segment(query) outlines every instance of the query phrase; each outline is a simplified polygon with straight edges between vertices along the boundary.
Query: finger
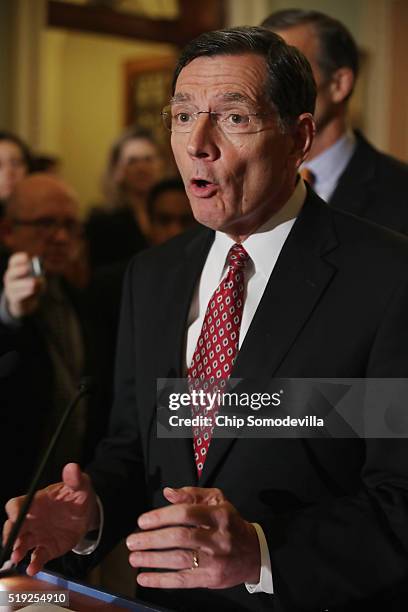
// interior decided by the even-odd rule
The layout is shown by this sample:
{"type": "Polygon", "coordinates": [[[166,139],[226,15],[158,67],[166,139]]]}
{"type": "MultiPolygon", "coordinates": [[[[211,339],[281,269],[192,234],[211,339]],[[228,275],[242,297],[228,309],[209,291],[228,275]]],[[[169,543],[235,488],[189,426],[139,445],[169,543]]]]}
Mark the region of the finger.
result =
{"type": "Polygon", "coordinates": [[[78,509],[86,506],[89,510],[92,506],[92,513],[99,517],[99,512],[97,508],[96,495],[94,491],[89,477],[86,473],[82,472],[79,465],[74,463],[70,463],[65,466],[63,470],[63,485],[57,493],[56,498],[61,501],[74,501],[78,509]]]}
{"type": "Polygon", "coordinates": [[[7,264],[7,269],[6,273],[19,269],[25,269],[27,275],[31,268],[31,264],[30,257],[25,253],[15,253],[12,255],[10,257],[7,264]]]}
{"type": "Polygon", "coordinates": [[[33,549],[40,544],[37,536],[36,538],[32,532],[28,532],[23,535],[18,537],[13,547],[13,552],[20,554],[21,551],[24,557],[28,551],[33,549]]]}
{"type": "Polygon", "coordinates": [[[3,546],[4,546],[8,538],[10,532],[12,528],[13,523],[8,518],[3,525],[2,534],[2,542],[3,546]]]}
{"type": "Polygon", "coordinates": [[[48,553],[46,548],[38,546],[40,547],[35,548],[31,555],[30,562],[27,568],[26,573],[30,576],[32,576],[39,572],[48,561],[51,560],[51,556],[48,553]]]}
{"type": "Polygon", "coordinates": [[[163,493],[166,499],[172,503],[206,503],[210,505],[220,503],[227,500],[220,489],[216,488],[185,487],[177,489],[165,487],[163,493]]]}
{"type": "Polygon", "coordinates": [[[24,501],[24,496],[15,497],[10,499],[6,504],[5,509],[7,514],[10,519],[6,522],[4,527],[10,530],[12,527],[12,522],[15,522],[19,513],[21,507],[24,501]]]}
{"type": "Polygon", "coordinates": [[[21,260],[14,260],[14,261],[10,258],[6,271],[4,275],[4,280],[6,284],[15,280],[19,278],[26,277],[33,277],[32,272],[32,265],[30,259],[25,257],[21,260]]]}
{"type": "Polygon", "coordinates": [[[13,564],[17,564],[16,565],[22,561],[26,555],[31,549],[22,546],[12,551],[10,558],[13,564]]]}
{"type": "Polygon", "coordinates": [[[13,265],[9,265],[5,273],[4,278],[6,284],[19,278],[25,277],[30,275],[31,271],[31,267],[30,263],[26,262],[21,262],[23,263],[18,263],[13,265]]]}
{"type": "Polygon", "coordinates": [[[32,295],[38,292],[37,285],[37,280],[33,277],[23,277],[25,278],[14,279],[6,281],[5,288],[7,297],[10,299],[17,297],[32,295]]]}
{"type": "Polygon", "coordinates": [[[150,531],[135,533],[128,536],[126,540],[126,545],[130,551],[173,549],[173,548],[194,549],[206,546],[210,535],[206,530],[192,528],[181,526],[177,527],[172,527],[150,531]]]}
{"type": "Polygon", "coordinates": [[[78,491],[87,487],[88,483],[84,473],[81,470],[79,465],[75,463],[67,463],[63,469],[62,475],[62,479],[65,485],[74,491],[78,491]]]}
{"type": "Polygon", "coordinates": [[[141,552],[134,552],[129,555],[129,562],[132,567],[137,568],[154,568],[180,570],[181,569],[191,569],[193,566],[193,551],[188,549],[175,549],[177,550],[156,552],[155,551],[141,552]]]}
{"type": "Polygon", "coordinates": [[[156,572],[152,573],[148,572],[143,572],[137,575],[137,580],[138,584],[145,587],[156,588],[189,588],[206,587],[208,580],[207,573],[198,569],[193,570],[189,569],[175,572],[156,572]]]}
{"type": "Polygon", "coordinates": [[[15,544],[11,555],[11,559],[13,563],[19,563],[26,555],[29,551],[33,549],[39,544],[38,539],[34,538],[31,533],[26,533],[19,536],[15,544]]]}
{"type": "Polygon", "coordinates": [[[12,267],[25,264],[26,265],[30,265],[30,259],[29,255],[25,252],[23,252],[19,251],[11,255],[8,261],[8,267],[12,267]]]}
{"type": "Polygon", "coordinates": [[[95,529],[99,528],[101,519],[99,507],[97,501],[97,496],[92,484],[91,480],[88,474],[82,472],[79,465],[75,463],[68,463],[63,470],[63,478],[64,486],[61,491],[61,498],[74,496],[77,506],[83,512],[84,519],[86,513],[88,529],[95,529]]]}
{"type": "Polygon", "coordinates": [[[197,504],[183,503],[181,504],[176,504],[161,508],[142,514],[138,520],[138,524],[141,529],[155,529],[169,525],[180,525],[199,526],[203,525],[212,526],[216,525],[216,517],[214,511],[215,508],[204,504],[197,504]]]}
{"type": "Polygon", "coordinates": [[[25,557],[28,552],[40,544],[37,536],[36,538],[32,532],[28,531],[24,533],[20,532],[19,536],[14,544],[12,553],[11,554],[11,560],[15,563],[19,563],[25,557]]]}

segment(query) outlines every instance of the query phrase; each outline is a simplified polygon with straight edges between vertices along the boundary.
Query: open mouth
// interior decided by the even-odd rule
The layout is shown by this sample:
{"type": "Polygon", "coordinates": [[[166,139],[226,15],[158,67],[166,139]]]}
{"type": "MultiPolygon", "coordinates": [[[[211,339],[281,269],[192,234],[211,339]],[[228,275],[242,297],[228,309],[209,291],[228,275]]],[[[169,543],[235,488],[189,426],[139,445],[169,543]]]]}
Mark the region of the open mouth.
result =
{"type": "Polygon", "coordinates": [[[203,179],[193,179],[192,182],[196,187],[203,189],[210,185],[213,185],[213,183],[203,179]]]}
{"type": "Polygon", "coordinates": [[[197,197],[202,198],[208,198],[213,196],[218,190],[218,184],[205,179],[199,178],[193,178],[190,182],[190,186],[189,191],[197,197]]]}

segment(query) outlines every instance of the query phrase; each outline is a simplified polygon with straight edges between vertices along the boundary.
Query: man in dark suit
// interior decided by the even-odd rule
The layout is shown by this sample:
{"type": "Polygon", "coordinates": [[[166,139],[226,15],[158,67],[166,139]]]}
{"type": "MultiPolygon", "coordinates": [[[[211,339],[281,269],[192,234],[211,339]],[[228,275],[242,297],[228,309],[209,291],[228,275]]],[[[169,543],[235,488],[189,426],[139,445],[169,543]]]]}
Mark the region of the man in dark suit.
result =
{"type": "MultiPolygon", "coordinates": [[[[301,53],[262,28],[240,28],[204,34],[187,46],[175,71],[174,96],[162,115],[171,131],[172,146],[196,220],[206,225],[136,257],[129,266],[124,288],[116,370],[116,396],[109,438],[102,443],[95,461],[84,474],[73,463],[64,468],[63,481],[39,493],[34,504],[35,520],[27,520],[12,559],[17,562],[33,548],[28,574],[36,573],[44,563],[71,549],[101,555],[126,533],[131,565],[143,569],[137,579],[144,597],[176,610],[268,610],[290,612],[297,610],[392,610],[393,601],[403,601],[399,588],[407,582],[407,532],[408,449],[405,440],[217,438],[208,429],[193,428],[194,441],[158,437],[156,431],[156,379],[188,376],[189,384],[224,381],[218,363],[235,378],[314,377],[406,377],[408,369],[407,284],[408,247],[405,239],[339,211],[332,210],[299,180],[297,171],[312,144],[315,89],[310,67],[301,53]],[[102,529],[99,545],[82,540],[89,531],[102,529]],[[203,363],[206,374],[195,375],[203,363]]],[[[10,500],[5,535],[9,532],[22,499],[10,500]]]]}
{"type": "Polygon", "coordinates": [[[66,406],[73,397],[80,379],[86,374],[95,376],[99,382],[98,397],[79,406],[74,416],[69,422],[58,453],[52,457],[44,482],[54,482],[58,477],[62,466],[70,459],[86,463],[91,459],[98,440],[106,430],[109,410],[108,384],[100,384],[111,379],[108,365],[110,356],[102,321],[98,318],[98,307],[92,304],[88,294],[74,287],[64,279],[65,272],[77,256],[81,231],[76,194],[59,179],[45,174],[37,173],[25,178],[16,188],[6,210],[4,238],[9,253],[0,260],[1,275],[5,279],[0,288],[0,331],[2,343],[7,342],[17,356],[15,365],[1,381],[1,430],[4,436],[1,451],[2,460],[7,461],[13,456],[10,470],[4,471],[1,480],[2,508],[9,496],[25,492],[39,458],[66,406]],[[32,273],[31,257],[40,257],[44,269],[37,276],[32,273]]]}
{"type": "Polygon", "coordinates": [[[358,50],[355,41],[345,26],[337,20],[317,11],[294,9],[287,9],[272,13],[261,24],[282,36],[287,43],[300,49],[311,64],[317,85],[316,122],[316,137],[303,169],[308,169],[306,176],[317,193],[332,206],[349,212],[404,234],[408,234],[408,165],[375,149],[359,131],[351,132],[348,116],[349,103],[358,74],[359,66],[358,50]]]}

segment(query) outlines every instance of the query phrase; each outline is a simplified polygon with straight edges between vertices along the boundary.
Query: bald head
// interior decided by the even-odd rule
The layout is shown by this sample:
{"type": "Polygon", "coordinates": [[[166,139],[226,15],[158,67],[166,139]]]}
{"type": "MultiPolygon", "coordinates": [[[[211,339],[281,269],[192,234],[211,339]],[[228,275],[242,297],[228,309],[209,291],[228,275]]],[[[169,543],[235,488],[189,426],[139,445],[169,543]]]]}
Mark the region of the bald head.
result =
{"type": "Polygon", "coordinates": [[[59,178],[43,173],[37,173],[24,178],[18,185],[8,203],[6,212],[7,228],[3,241],[11,252],[26,252],[30,257],[35,256],[41,257],[46,271],[55,274],[63,273],[67,266],[76,255],[78,247],[78,238],[80,231],[78,212],[78,200],[74,191],[59,178]]]}
{"type": "Polygon", "coordinates": [[[49,202],[68,202],[77,215],[78,211],[78,199],[74,191],[68,185],[58,178],[45,173],[35,173],[26,177],[18,184],[9,200],[6,211],[7,217],[14,219],[20,216],[30,218],[34,218],[46,207],[49,202]]]}

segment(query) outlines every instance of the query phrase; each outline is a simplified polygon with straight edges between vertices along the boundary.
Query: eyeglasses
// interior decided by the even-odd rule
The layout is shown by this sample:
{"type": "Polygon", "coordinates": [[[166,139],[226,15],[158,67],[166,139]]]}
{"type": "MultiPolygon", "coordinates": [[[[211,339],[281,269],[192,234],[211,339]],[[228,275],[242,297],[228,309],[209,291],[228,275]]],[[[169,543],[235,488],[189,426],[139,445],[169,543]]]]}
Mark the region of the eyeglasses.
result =
{"type": "Polygon", "coordinates": [[[214,125],[215,125],[224,132],[230,134],[246,134],[260,132],[264,127],[264,122],[262,118],[273,114],[271,113],[253,113],[244,111],[234,112],[230,110],[224,111],[192,111],[188,109],[183,109],[178,106],[174,107],[168,105],[162,110],[161,115],[165,126],[170,132],[181,133],[187,133],[191,132],[199,116],[203,114],[208,114],[214,125]]]}
{"type": "Polygon", "coordinates": [[[158,156],[156,155],[152,155],[136,156],[132,155],[125,159],[121,161],[121,162],[123,166],[129,166],[135,164],[152,164],[158,160],[158,156]]]}
{"type": "Polygon", "coordinates": [[[17,218],[13,220],[14,225],[18,225],[31,227],[45,235],[52,235],[60,229],[64,229],[69,234],[75,237],[81,235],[82,231],[82,227],[80,223],[73,219],[61,219],[61,220],[51,217],[39,217],[39,218],[30,220],[26,219],[17,218]]]}

